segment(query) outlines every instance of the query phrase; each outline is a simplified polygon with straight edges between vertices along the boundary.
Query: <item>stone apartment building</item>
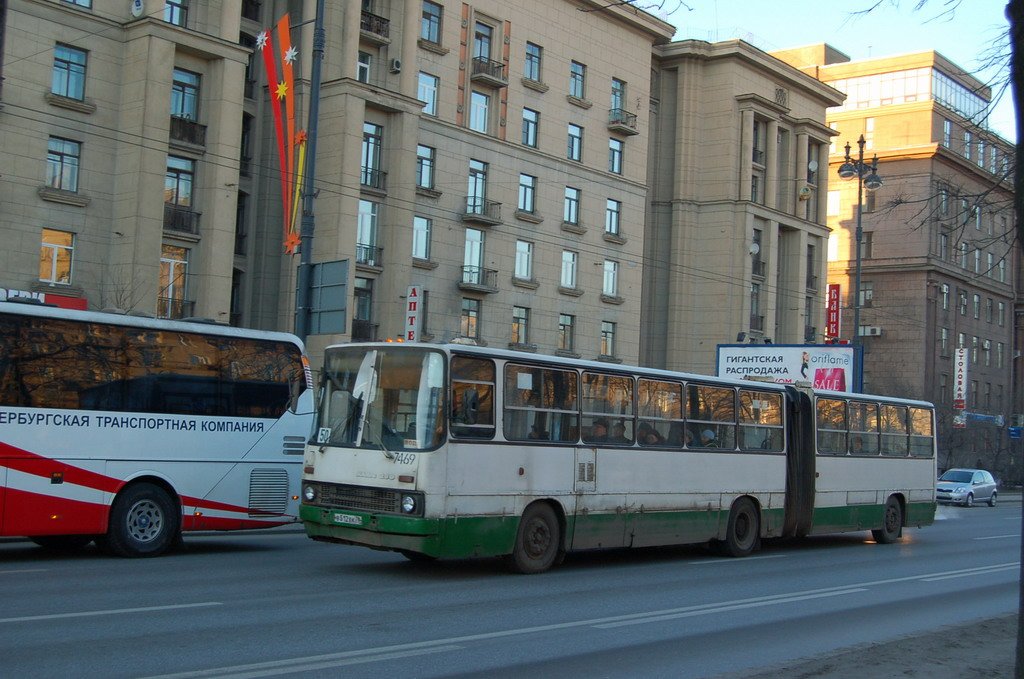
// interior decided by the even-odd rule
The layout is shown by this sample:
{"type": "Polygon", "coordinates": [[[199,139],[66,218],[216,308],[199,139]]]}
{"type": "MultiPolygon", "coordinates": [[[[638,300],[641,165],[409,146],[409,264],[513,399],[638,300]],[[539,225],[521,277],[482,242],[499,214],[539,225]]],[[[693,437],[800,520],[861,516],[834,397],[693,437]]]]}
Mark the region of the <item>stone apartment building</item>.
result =
{"type": "MultiPolygon", "coordinates": [[[[1016,241],[1012,202],[1013,145],[975,122],[991,100],[990,89],[936,51],[854,61],[825,44],[776,54],[847,94],[846,102],[828,111],[828,123],[836,132],[829,158],[833,177],[845,159],[845,144],[851,143],[851,156],[858,156],[857,140],[864,135],[866,162],[877,156],[883,187],[863,194],[860,297],[865,391],[931,400],[939,407],[940,466],[986,464],[1005,478],[1021,476],[1015,467],[1005,426],[1021,411],[1019,378],[1013,377],[1021,346],[1014,329],[1020,326],[1020,243],[1016,241]],[[953,410],[956,348],[967,349],[966,410],[953,410]]],[[[843,336],[852,339],[856,250],[857,180],[843,181],[836,177],[828,196],[828,222],[833,231],[829,245],[828,278],[843,290],[843,336]]]]}
{"type": "Polygon", "coordinates": [[[824,199],[828,190],[828,148],[833,131],[824,125],[825,108],[842,103],[843,94],[743,41],[709,42],[686,40],[656,47],[652,92],[652,125],[657,142],[649,157],[650,198],[647,219],[645,292],[642,359],[648,364],[671,369],[714,372],[716,344],[739,342],[800,344],[823,341],[825,254],[828,237],[824,199]]]}
{"type": "MultiPolygon", "coordinates": [[[[669,42],[674,27],[632,6],[582,0],[514,3],[413,0],[367,0],[327,4],[320,94],[312,257],[317,308],[308,345],[314,360],[329,342],[400,337],[410,285],[427,293],[421,333],[429,342],[464,338],[495,347],[701,371],[713,370],[715,344],[743,339],[791,343],[820,340],[825,270],[826,108],[842,101],[837,91],[744,43],[669,42]]],[[[8,240],[0,288],[86,308],[114,307],[171,318],[193,316],[271,330],[294,328],[297,255],[283,255],[280,174],[270,100],[277,94],[264,69],[259,37],[289,12],[295,54],[295,120],[304,121],[309,107],[314,2],[237,0],[142,0],[4,0],[0,103],[0,231],[8,240]]]]}

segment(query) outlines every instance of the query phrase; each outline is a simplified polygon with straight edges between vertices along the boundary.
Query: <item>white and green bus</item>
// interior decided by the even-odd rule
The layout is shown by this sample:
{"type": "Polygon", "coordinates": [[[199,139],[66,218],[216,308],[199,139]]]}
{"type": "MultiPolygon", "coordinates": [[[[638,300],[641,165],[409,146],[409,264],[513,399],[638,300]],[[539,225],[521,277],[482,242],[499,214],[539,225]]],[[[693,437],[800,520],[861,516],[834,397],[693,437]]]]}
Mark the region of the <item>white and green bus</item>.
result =
{"type": "Polygon", "coordinates": [[[935,411],[930,403],[682,373],[455,344],[368,343],[331,346],[325,353],[316,425],[305,454],[300,515],[308,535],[315,540],[397,551],[411,559],[505,556],[514,571],[529,573],[545,571],[570,551],[711,542],[732,557],[749,555],[763,539],[870,529],[877,543],[897,542],[904,527],[931,524],[935,515],[935,411]]]}

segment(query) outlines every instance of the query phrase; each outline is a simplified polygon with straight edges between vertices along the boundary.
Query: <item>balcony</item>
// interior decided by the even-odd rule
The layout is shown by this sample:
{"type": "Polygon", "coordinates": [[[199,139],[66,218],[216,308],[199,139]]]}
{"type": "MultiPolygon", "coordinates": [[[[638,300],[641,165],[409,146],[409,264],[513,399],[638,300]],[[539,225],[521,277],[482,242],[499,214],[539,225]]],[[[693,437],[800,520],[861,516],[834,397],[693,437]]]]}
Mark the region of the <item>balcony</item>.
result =
{"type": "Polygon", "coordinates": [[[241,17],[248,20],[259,22],[260,18],[261,2],[258,0],[242,0],[241,17]]]}
{"type": "Polygon", "coordinates": [[[386,191],[386,181],[387,173],[380,170],[367,167],[362,167],[360,175],[360,183],[362,187],[376,190],[382,192],[386,191]]]}
{"type": "Polygon", "coordinates": [[[169,204],[164,204],[164,210],[163,229],[199,236],[199,225],[201,214],[193,210],[189,207],[169,204]]]}
{"type": "Polygon", "coordinates": [[[378,324],[372,322],[368,320],[357,319],[353,318],[351,332],[351,341],[376,341],[378,324]]]}
{"type": "Polygon", "coordinates": [[[504,64],[484,57],[475,57],[472,62],[471,81],[478,82],[497,88],[508,86],[508,81],[504,64]]]}
{"type": "Polygon", "coordinates": [[[180,319],[193,317],[195,302],[190,300],[186,300],[177,298],[159,297],[158,300],[157,317],[165,319],[180,319]]]}
{"type": "Polygon", "coordinates": [[[205,147],[206,133],[206,126],[198,123],[188,118],[177,116],[171,116],[169,137],[172,141],[176,141],[200,147],[205,147]]]}
{"type": "Polygon", "coordinates": [[[361,35],[365,38],[373,42],[380,44],[390,44],[389,30],[390,20],[363,10],[361,14],[360,27],[361,35]]]}
{"type": "Polygon", "coordinates": [[[608,127],[609,131],[627,135],[634,135],[638,134],[636,114],[631,113],[622,108],[614,108],[609,110],[608,127]]]}
{"type": "Polygon", "coordinates": [[[750,315],[750,329],[753,331],[763,331],[765,318],[763,315],[750,315]]]}
{"type": "Polygon", "coordinates": [[[811,290],[818,290],[818,276],[814,275],[807,275],[805,283],[806,289],[811,290]]]}
{"type": "Polygon", "coordinates": [[[466,203],[466,211],[462,217],[463,221],[489,225],[496,225],[501,223],[501,219],[500,212],[501,204],[494,201],[489,201],[479,197],[473,196],[468,196],[466,203]]]}
{"type": "Polygon", "coordinates": [[[498,292],[497,281],[497,271],[476,266],[464,266],[462,269],[462,274],[461,278],[458,282],[458,288],[461,290],[477,292],[492,293],[498,292]]]}
{"type": "Polygon", "coordinates": [[[752,159],[753,163],[764,166],[765,162],[765,151],[760,149],[755,148],[752,152],[752,159]]]}
{"type": "Polygon", "coordinates": [[[377,246],[365,244],[356,244],[356,261],[357,265],[361,265],[373,267],[378,267],[382,266],[382,248],[377,246]]]}
{"type": "Polygon", "coordinates": [[[752,275],[761,278],[766,278],[766,262],[760,259],[756,259],[752,261],[752,275]]]}

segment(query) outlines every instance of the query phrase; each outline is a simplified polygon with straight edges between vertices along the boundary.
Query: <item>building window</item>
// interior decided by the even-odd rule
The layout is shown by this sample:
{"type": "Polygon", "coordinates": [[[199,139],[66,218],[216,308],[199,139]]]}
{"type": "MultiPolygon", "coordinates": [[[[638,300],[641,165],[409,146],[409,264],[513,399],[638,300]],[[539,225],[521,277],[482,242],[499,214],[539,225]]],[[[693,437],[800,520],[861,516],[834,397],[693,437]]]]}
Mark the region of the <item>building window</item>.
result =
{"type": "Polygon", "coordinates": [[[622,202],[611,199],[607,199],[606,203],[605,226],[605,234],[618,236],[620,233],[620,223],[622,202]]]}
{"type": "Polygon", "coordinates": [[[999,281],[1005,283],[1006,281],[1006,260],[1004,256],[998,263],[998,277],[999,281]]]}
{"type": "Polygon", "coordinates": [[[575,316],[566,314],[559,314],[558,320],[557,349],[564,351],[570,352],[574,350],[574,336],[575,316]]]}
{"type": "Polygon", "coordinates": [[[947,119],[943,119],[942,144],[945,148],[950,148],[951,142],[952,125],[951,121],[947,119]]]}
{"type": "Polygon", "coordinates": [[[162,318],[180,318],[190,315],[190,310],[186,309],[186,287],[187,283],[189,250],[182,247],[163,244],[161,251],[159,280],[160,290],[158,300],[157,317],[162,318]]]}
{"type": "Polygon", "coordinates": [[[981,263],[982,259],[981,254],[982,254],[981,250],[976,248],[974,251],[974,273],[977,274],[981,273],[981,263]]]}
{"type": "Polygon", "coordinates": [[[758,173],[751,174],[751,191],[750,200],[755,203],[762,204],[764,199],[763,193],[761,185],[762,181],[762,176],[758,173]]]}
{"type": "Polygon", "coordinates": [[[519,185],[518,210],[524,212],[532,214],[535,210],[535,195],[536,177],[525,174],[520,174],[519,185]]]}
{"type": "Polygon", "coordinates": [[[482,22],[476,22],[475,27],[473,53],[474,58],[490,59],[494,28],[482,22]]]}
{"type": "Polygon", "coordinates": [[[969,246],[967,241],[961,242],[959,247],[960,253],[960,266],[965,269],[968,267],[969,251],[969,246]]]}
{"type": "Polygon", "coordinates": [[[580,190],[572,187],[565,187],[565,193],[563,221],[568,224],[579,225],[580,190]]]}
{"type": "Polygon", "coordinates": [[[83,100],[86,75],[87,52],[61,44],[56,44],[52,76],[51,92],[56,95],[77,100],[83,100]]]}
{"type": "Polygon", "coordinates": [[[354,280],[354,306],[352,334],[358,339],[369,340],[375,339],[371,324],[373,317],[373,279],[357,276],[354,280]]]}
{"type": "Polygon", "coordinates": [[[569,92],[570,96],[580,99],[585,99],[585,90],[586,68],[584,64],[572,60],[570,67],[570,73],[569,92]]]}
{"type": "Polygon", "coordinates": [[[515,344],[529,344],[529,308],[517,306],[513,306],[512,315],[512,323],[511,342],[515,344]]]}
{"type": "Polygon", "coordinates": [[[383,132],[382,126],[364,121],[363,130],[363,138],[361,150],[361,172],[360,183],[364,186],[383,189],[384,185],[381,169],[382,138],[383,132]]]}
{"type": "Polygon", "coordinates": [[[1005,327],[1005,303],[1000,300],[997,304],[997,322],[1000,327],[1005,327]]]}
{"type": "Polygon", "coordinates": [[[422,7],[422,16],[420,34],[420,38],[425,41],[435,44],[440,44],[443,12],[443,7],[436,3],[424,0],[422,7]]]}
{"type": "Polygon", "coordinates": [[[414,216],[413,223],[413,239],[412,256],[419,259],[426,260],[430,259],[430,248],[432,224],[432,220],[421,216],[414,216]]]}
{"type": "Polygon", "coordinates": [[[417,145],[417,160],[416,183],[417,187],[427,189],[433,189],[434,185],[435,149],[424,145],[417,145]]]}
{"type": "Polygon", "coordinates": [[[569,123],[568,128],[567,159],[581,162],[582,154],[583,134],[584,130],[581,126],[569,123]]]}
{"type": "Polygon", "coordinates": [[[859,302],[859,306],[864,307],[871,307],[873,303],[873,282],[869,281],[862,281],[860,287],[859,302]]]}
{"type": "Polygon", "coordinates": [[[357,62],[356,77],[357,81],[364,83],[370,83],[371,62],[372,58],[370,53],[359,51],[357,57],[357,62]]]}
{"type": "Polygon", "coordinates": [[[949,238],[948,234],[939,234],[939,259],[944,262],[948,259],[950,254],[949,249],[949,238]]]}
{"type": "Polygon", "coordinates": [[[471,158],[470,163],[468,179],[467,204],[467,212],[474,214],[484,214],[486,206],[487,180],[487,164],[471,158]]]}
{"type": "Polygon", "coordinates": [[[39,280],[44,283],[57,284],[71,284],[71,279],[74,248],[74,234],[68,232],[51,229],[43,228],[40,255],[39,280]]]}
{"type": "Polygon", "coordinates": [[[618,174],[622,174],[623,152],[624,145],[623,141],[613,138],[609,138],[609,171],[618,174]]]}
{"type": "Polygon", "coordinates": [[[187,22],[189,6],[188,0],[165,0],[163,16],[164,21],[182,27],[186,26],[187,22]]]}
{"type": "Polygon", "coordinates": [[[539,112],[524,107],[522,119],[522,143],[527,146],[537,148],[538,142],[539,112]]]}
{"type": "Polygon", "coordinates": [[[488,133],[489,109],[490,96],[475,91],[471,93],[470,114],[470,129],[483,133],[488,133]]]}
{"type": "Polygon", "coordinates": [[[618,262],[611,260],[604,260],[603,271],[603,286],[602,291],[604,295],[615,298],[618,294],[618,262]]]}
{"type": "Polygon", "coordinates": [[[198,112],[200,85],[200,74],[176,68],[173,72],[173,76],[171,96],[171,116],[192,121],[198,121],[198,112]]]}
{"type": "Polygon", "coordinates": [[[942,308],[944,310],[948,310],[950,301],[950,289],[948,284],[940,284],[940,292],[942,308]]]}
{"type": "Polygon", "coordinates": [[[996,347],[996,368],[1004,368],[1004,342],[997,342],[996,347]]]}
{"type": "Polygon", "coordinates": [[[527,241],[517,240],[516,244],[515,267],[515,278],[523,280],[532,280],[532,261],[533,243],[527,241]]]}
{"type": "Polygon", "coordinates": [[[356,262],[376,266],[380,263],[377,251],[378,220],[379,214],[379,204],[375,202],[366,200],[359,200],[357,225],[356,262]]]}
{"type": "Polygon", "coordinates": [[[50,136],[48,144],[47,167],[47,185],[52,188],[72,192],[77,192],[81,149],[81,143],[74,141],[50,136]]]}
{"type": "Polygon", "coordinates": [[[611,89],[610,108],[613,110],[622,110],[626,108],[626,82],[616,78],[612,78],[611,83],[611,89]]]}
{"type": "Polygon", "coordinates": [[[439,78],[423,72],[419,72],[418,83],[417,98],[424,102],[423,112],[432,116],[437,116],[438,99],[439,78]]]}
{"type": "Polygon", "coordinates": [[[193,189],[195,177],[195,161],[189,159],[168,155],[164,195],[165,203],[179,207],[191,207],[193,203],[193,189]]]}
{"type": "Polygon", "coordinates": [[[571,251],[563,250],[560,284],[562,287],[572,289],[576,288],[577,282],[578,253],[571,251]]]}
{"type": "Polygon", "coordinates": [[[950,211],[949,204],[949,190],[944,187],[939,190],[939,213],[943,216],[948,216],[950,211]]]}
{"type": "Polygon", "coordinates": [[[958,294],[960,315],[965,317],[967,313],[968,300],[966,292],[961,290],[958,294]]]}
{"type": "Polygon", "coordinates": [[[67,4],[69,4],[85,8],[92,8],[92,0],[62,0],[67,4]]]}
{"type": "Polygon", "coordinates": [[[978,294],[973,294],[973,317],[976,319],[980,319],[981,315],[981,296],[978,294]]]}
{"type": "Polygon", "coordinates": [[[541,82],[541,72],[542,48],[534,43],[527,42],[524,69],[524,78],[537,82],[541,82]]]}
{"type": "Polygon", "coordinates": [[[472,339],[479,339],[479,331],[480,301],[468,298],[463,298],[462,303],[460,321],[460,336],[472,339]]]}
{"type": "Polygon", "coordinates": [[[484,283],[484,277],[483,264],[485,260],[484,252],[485,238],[484,232],[478,229],[468,228],[465,235],[463,281],[476,284],[484,283]]]}
{"type": "Polygon", "coordinates": [[[940,354],[944,356],[948,355],[949,329],[943,326],[940,330],[940,354]]]}
{"type": "Polygon", "coordinates": [[[601,326],[600,353],[603,356],[615,356],[615,342],[616,324],[612,322],[602,321],[601,326]]]}
{"type": "Polygon", "coordinates": [[[963,134],[963,155],[966,160],[971,160],[972,156],[972,134],[969,130],[965,130],[963,134]]]}
{"type": "Polygon", "coordinates": [[[861,252],[862,258],[867,259],[873,258],[873,231],[862,231],[861,252]]]}
{"type": "Polygon", "coordinates": [[[763,166],[765,162],[767,138],[767,122],[756,118],[753,123],[753,142],[752,161],[757,164],[763,166]]]}

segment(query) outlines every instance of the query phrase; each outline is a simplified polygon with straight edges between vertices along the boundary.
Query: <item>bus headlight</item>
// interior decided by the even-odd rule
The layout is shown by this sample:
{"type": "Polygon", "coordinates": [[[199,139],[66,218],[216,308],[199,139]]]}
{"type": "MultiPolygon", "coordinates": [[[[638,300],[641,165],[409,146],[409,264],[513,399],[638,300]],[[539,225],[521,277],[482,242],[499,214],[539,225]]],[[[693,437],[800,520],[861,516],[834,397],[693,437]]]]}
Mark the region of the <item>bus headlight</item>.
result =
{"type": "Polygon", "coordinates": [[[403,495],[401,499],[401,508],[404,514],[414,514],[417,510],[417,506],[416,497],[409,495],[403,495]]]}
{"type": "Polygon", "coordinates": [[[315,488],[311,485],[305,485],[303,488],[303,496],[306,502],[313,502],[316,498],[316,492],[315,488]]]}

